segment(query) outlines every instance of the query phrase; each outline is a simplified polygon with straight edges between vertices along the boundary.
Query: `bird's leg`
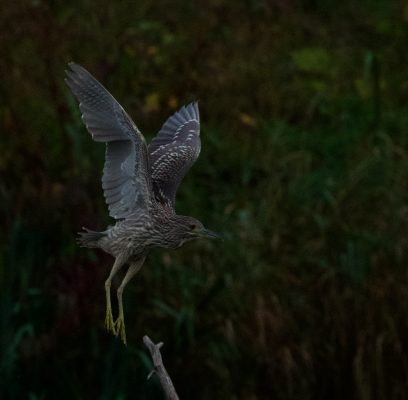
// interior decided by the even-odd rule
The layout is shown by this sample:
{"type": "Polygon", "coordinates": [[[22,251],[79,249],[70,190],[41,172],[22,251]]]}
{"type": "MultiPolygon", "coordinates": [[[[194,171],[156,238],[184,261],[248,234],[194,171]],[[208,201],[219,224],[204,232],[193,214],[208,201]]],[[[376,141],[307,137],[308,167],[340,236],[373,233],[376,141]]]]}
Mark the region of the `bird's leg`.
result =
{"type": "Polygon", "coordinates": [[[122,282],[117,291],[118,304],[119,308],[119,315],[118,319],[114,322],[115,328],[115,332],[116,336],[120,335],[122,341],[126,345],[126,336],[124,316],[122,296],[124,288],[127,284],[134,276],[140,269],[143,264],[145,257],[141,257],[136,261],[131,263],[129,268],[122,282]]]}
{"type": "Polygon", "coordinates": [[[111,298],[110,294],[111,282],[114,276],[124,264],[123,260],[119,256],[115,261],[108,278],[105,282],[106,305],[105,327],[109,333],[109,331],[115,333],[115,329],[113,319],[111,303],[111,298]]]}

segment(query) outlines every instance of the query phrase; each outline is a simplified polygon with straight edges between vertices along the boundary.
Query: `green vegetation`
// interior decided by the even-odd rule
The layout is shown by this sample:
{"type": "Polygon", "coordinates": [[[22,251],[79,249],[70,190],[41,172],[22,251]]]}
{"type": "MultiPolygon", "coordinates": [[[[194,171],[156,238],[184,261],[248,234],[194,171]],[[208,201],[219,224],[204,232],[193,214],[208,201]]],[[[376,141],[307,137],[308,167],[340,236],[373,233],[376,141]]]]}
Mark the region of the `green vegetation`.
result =
{"type": "Polygon", "coordinates": [[[17,1],[8,3],[0,15],[0,76],[1,178],[0,187],[1,233],[0,250],[0,398],[5,399],[161,399],[163,395],[156,380],[145,381],[152,364],[141,338],[143,334],[165,343],[161,353],[181,399],[405,399],[408,392],[408,81],[407,76],[408,8],[403,1],[248,1],[214,0],[199,3],[180,1],[99,2],[17,1]],[[189,244],[176,251],[155,250],[125,293],[128,348],[104,331],[104,282],[113,260],[105,254],[77,247],[74,234],[83,226],[98,229],[109,223],[100,185],[104,146],[93,143],[81,122],[77,104],[63,81],[65,64],[72,60],[85,66],[116,96],[149,139],[171,113],[190,100],[200,100],[203,152],[180,188],[177,206],[179,213],[198,217],[210,228],[223,234],[225,242],[202,241],[189,244]]]}

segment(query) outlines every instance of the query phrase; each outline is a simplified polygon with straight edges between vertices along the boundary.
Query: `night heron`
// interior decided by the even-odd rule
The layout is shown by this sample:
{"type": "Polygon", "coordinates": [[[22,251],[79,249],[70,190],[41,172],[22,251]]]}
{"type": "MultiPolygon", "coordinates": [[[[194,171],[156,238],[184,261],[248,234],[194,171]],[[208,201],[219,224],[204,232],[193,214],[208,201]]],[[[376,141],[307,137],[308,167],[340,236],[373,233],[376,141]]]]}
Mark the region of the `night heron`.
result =
{"type": "Polygon", "coordinates": [[[106,310],[105,325],[107,330],[112,332],[126,343],[126,336],[122,296],[125,286],[140,269],[150,249],[155,247],[178,248],[186,242],[196,238],[217,238],[217,234],[204,228],[203,224],[195,218],[175,214],[175,198],[179,184],[197,158],[200,152],[200,130],[198,104],[194,103],[184,106],[167,120],[148,146],[143,136],[127,113],[108,91],[84,68],[74,63],[69,63],[66,82],[78,100],[84,122],[94,141],[106,143],[105,163],[103,171],[102,184],[105,199],[109,209],[109,215],[115,219],[116,223],[100,233],[85,228],[80,234],[79,241],[83,247],[100,248],[115,257],[115,261],[105,285],[106,299],[106,310]],[[119,314],[115,323],[112,314],[110,290],[113,277],[125,264],[130,265],[117,291],[119,314]]]}

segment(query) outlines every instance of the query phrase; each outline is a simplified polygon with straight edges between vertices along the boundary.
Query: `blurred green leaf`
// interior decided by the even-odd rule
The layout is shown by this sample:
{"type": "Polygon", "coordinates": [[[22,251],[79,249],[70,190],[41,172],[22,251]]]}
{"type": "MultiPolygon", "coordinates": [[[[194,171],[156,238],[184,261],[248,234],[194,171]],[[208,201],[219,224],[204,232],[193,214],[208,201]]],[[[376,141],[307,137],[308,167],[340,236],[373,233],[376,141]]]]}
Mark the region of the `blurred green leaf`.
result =
{"type": "Polygon", "coordinates": [[[333,65],[333,61],[331,55],[326,49],[317,47],[309,47],[293,51],[291,54],[293,60],[297,68],[305,72],[316,73],[320,73],[324,74],[329,73],[333,65]]]}

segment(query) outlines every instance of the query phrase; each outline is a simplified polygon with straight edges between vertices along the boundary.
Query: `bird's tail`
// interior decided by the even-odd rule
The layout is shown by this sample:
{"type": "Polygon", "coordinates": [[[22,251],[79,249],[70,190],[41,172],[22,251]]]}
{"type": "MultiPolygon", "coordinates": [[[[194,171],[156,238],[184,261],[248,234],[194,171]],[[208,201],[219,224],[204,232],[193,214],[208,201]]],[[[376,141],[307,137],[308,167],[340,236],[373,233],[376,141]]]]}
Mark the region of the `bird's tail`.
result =
{"type": "Polygon", "coordinates": [[[85,231],[79,232],[78,231],[79,236],[76,241],[83,247],[93,248],[97,248],[101,247],[99,242],[101,238],[103,238],[106,234],[106,232],[99,232],[90,230],[84,227],[82,228],[85,231]]]}

